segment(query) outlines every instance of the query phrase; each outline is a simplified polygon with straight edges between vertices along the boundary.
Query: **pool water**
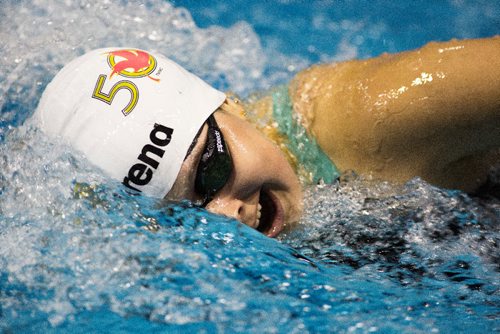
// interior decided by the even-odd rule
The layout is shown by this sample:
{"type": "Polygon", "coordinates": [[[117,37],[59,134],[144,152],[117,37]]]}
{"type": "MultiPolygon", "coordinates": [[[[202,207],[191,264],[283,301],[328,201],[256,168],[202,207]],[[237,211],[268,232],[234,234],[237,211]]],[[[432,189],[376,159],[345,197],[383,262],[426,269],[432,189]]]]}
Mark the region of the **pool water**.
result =
{"type": "Polygon", "coordinates": [[[56,140],[49,139],[32,126],[30,119],[44,88],[56,72],[72,58],[94,48],[108,46],[131,46],[158,51],[179,62],[221,90],[230,89],[241,96],[287,82],[297,71],[313,63],[371,56],[414,48],[433,40],[491,36],[500,33],[500,3],[489,1],[414,1],[410,3],[389,1],[172,1],[82,1],[68,2],[41,0],[33,1],[3,1],[0,10],[0,306],[0,331],[7,333],[134,333],[138,332],[189,333],[491,333],[500,331],[499,308],[500,171],[492,171],[489,187],[476,196],[433,187],[418,179],[400,186],[344,174],[336,184],[314,186],[305,191],[306,210],[300,228],[274,241],[233,220],[210,214],[187,203],[165,204],[146,197],[131,197],[78,154],[56,140]]]}

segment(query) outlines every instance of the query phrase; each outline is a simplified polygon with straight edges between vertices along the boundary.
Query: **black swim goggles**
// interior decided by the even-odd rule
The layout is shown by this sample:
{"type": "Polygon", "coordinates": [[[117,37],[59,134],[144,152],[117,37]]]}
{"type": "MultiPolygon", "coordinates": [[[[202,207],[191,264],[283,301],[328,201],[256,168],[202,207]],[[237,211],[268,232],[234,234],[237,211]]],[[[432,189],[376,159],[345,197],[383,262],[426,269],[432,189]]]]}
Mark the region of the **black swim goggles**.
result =
{"type": "Polygon", "coordinates": [[[195,182],[195,190],[203,199],[202,207],[206,206],[213,198],[216,193],[227,183],[231,175],[233,168],[233,162],[228,148],[221,131],[217,124],[212,114],[207,120],[208,129],[207,134],[207,140],[198,165],[195,182]]]}

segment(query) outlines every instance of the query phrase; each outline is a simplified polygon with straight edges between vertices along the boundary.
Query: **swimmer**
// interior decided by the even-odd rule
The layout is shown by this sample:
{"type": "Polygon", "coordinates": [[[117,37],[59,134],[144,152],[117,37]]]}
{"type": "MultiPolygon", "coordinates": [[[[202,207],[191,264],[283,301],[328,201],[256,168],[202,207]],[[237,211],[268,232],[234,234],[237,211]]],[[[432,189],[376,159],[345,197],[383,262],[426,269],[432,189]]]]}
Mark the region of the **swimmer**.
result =
{"type": "Polygon", "coordinates": [[[378,179],[405,182],[417,176],[438,186],[473,191],[485,182],[491,167],[500,161],[500,59],[500,36],[487,39],[465,40],[429,44],[420,49],[392,55],[385,54],[375,58],[314,66],[299,73],[289,84],[253,98],[244,104],[218,91],[162,55],[139,50],[115,48],[92,51],[66,65],[46,88],[35,114],[35,120],[45,133],[64,139],[110,176],[122,182],[129,191],[172,200],[190,200],[215,213],[232,217],[272,238],[299,221],[302,209],[301,182],[334,181],[342,172],[351,171],[378,179]],[[252,110],[254,118],[250,117],[246,110],[252,110]],[[320,169],[310,162],[320,162],[320,169]]]}

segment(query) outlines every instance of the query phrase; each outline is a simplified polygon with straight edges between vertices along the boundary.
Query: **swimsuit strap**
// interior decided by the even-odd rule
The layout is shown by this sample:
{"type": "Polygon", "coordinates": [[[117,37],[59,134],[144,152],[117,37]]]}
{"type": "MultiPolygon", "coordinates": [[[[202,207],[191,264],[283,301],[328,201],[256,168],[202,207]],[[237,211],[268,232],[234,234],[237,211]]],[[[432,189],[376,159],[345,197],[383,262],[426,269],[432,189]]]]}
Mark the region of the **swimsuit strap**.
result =
{"type": "Polygon", "coordinates": [[[298,167],[305,170],[309,182],[316,184],[322,181],[326,183],[332,183],[341,175],[335,165],[322,150],[314,138],[309,136],[306,129],[299,122],[296,115],[293,111],[292,103],[288,91],[288,85],[282,85],[277,87],[272,94],[273,106],[273,119],[277,122],[279,132],[287,138],[286,144],[289,151],[294,154],[298,161],[298,167]]]}

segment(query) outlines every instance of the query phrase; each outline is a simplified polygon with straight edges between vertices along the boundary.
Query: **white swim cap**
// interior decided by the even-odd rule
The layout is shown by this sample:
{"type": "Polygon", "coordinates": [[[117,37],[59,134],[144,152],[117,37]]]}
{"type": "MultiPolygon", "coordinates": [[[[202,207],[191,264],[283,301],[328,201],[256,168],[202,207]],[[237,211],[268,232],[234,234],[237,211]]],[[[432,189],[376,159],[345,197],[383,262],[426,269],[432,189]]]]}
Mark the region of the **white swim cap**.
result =
{"type": "Polygon", "coordinates": [[[191,143],[204,122],[225,101],[225,95],[174,62],[161,55],[134,49],[109,48],[92,51],[72,61],[59,72],[45,90],[35,113],[36,120],[46,134],[60,136],[86,155],[90,161],[101,168],[112,177],[121,181],[129,188],[157,197],[164,197],[172,187],[191,143]]]}

